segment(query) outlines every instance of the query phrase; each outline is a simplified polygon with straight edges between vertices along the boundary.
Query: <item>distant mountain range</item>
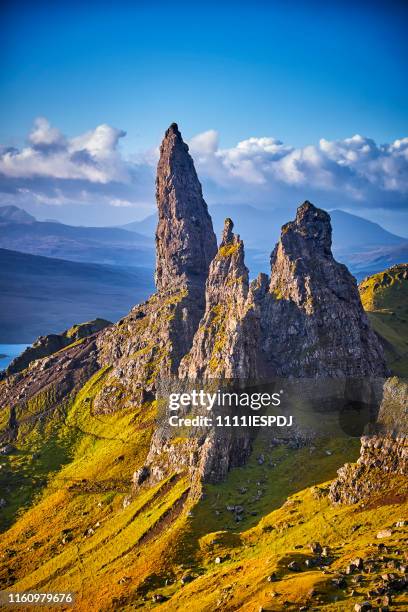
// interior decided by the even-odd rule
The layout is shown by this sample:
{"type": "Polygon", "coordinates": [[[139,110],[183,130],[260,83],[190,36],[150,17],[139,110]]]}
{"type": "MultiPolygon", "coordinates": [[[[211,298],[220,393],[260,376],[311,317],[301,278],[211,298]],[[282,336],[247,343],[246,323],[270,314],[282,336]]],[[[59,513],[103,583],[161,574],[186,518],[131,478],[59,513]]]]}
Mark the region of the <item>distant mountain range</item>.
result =
{"type": "MultiPolygon", "coordinates": [[[[121,227],[83,227],[71,226],[55,221],[38,221],[25,211],[15,206],[0,207],[0,247],[32,254],[80,262],[87,262],[129,267],[142,266],[152,269],[154,265],[154,238],[157,221],[155,213],[144,219],[121,227]]],[[[355,276],[359,279],[395,264],[404,263],[408,260],[408,240],[385,230],[378,224],[341,210],[330,211],[333,228],[333,251],[337,259],[346,264],[355,276]]],[[[225,217],[233,218],[236,232],[244,239],[247,264],[253,278],[261,271],[269,272],[269,256],[279,237],[281,227],[289,217],[286,209],[261,210],[248,205],[212,205],[210,211],[217,237],[221,234],[225,217]]]]}
{"type": "MultiPolygon", "coordinates": [[[[380,271],[391,265],[408,261],[408,239],[393,234],[384,229],[378,224],[341,210],[334,210],[330,212],[333,229],[333,251],[337,259],[346,264],[355,276],[360,279],[367,275],[380,271]]],[[[248,205],[213,205],[210,210],[215,230],[219,238],[226,217],[232,217],[236,232],[240,234],[244,241],[246,254],[246,262],[253,276],[262,271],[268,272],[270,254],[279,237],[281,227],[287,220],[288,214],[286,209],[261,210],[248,205]]],[[[157,221],[155,213],[141,221],[124,225],[123,229],[137,232],[146,236],[154,236],[157,221]]]]}
{"type": "Polygon", "coordinates": [[[151,238],[137,233],[114,227],[79,227],[66,225],[55,221],[38,221],[32,216],[15,206],[0,207],[0,248],[8,249],[43,256],[60,258],[72,261],[99,263],[111,265],[152,267],[154,260],[151,238]]]}
{"type": "MultiPolygon", "coordinates": [[[[53,221],[38,221],[26,211],[15,206],[2,206],[0,210],[0,342],[31,342],[37,335],[57,332],[74,323],[102,316],[114,322],[133,305],[142,300],[153,290],[152,271],[154,264],[154,236],[157,222],[156,214],[122,227],[76,227],[53,221]]],[[[408,240],[390,233],[377,224],[340,210],[333,210],[331,214],[333,229],[333,250],[337,259],[346,264],[358,280],[396,264],[408,262],[408,240]]],[[[245,205],[236,206],[216,205],[210,207],[216,234],[220,237],[225,217],[233,217],[235,230],[244,239],[247,265],[253,278],[261,271],[268,272],[270,254],[279,237],[281,226],[287,221],[288,213],[284,209],[261,210],[245,205]]]]}
{"type": "Polygon", "coordinates": [[[151,270],[143,268],[131,268],[125,269],[115,266],[87,263],[81,263],[30,255],[4,249],[0,249],[0,343],[13,343],[32,342],[37,336],[52,333],[58,333],[74,324],[101,317],[115,322],[135,304],[145,299],[153,290],[151,270]]]}

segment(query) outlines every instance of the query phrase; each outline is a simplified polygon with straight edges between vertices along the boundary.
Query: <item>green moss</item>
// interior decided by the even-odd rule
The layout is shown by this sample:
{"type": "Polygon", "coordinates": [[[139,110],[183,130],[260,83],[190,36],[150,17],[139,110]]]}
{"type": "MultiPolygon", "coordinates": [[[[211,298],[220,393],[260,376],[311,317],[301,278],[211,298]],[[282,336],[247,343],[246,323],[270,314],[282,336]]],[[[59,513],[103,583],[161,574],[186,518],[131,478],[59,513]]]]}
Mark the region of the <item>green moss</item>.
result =
{"type": "Polygon", "coordinates": [[[284,296],[283,295],[280,289],[281,288],[275,288],[272,292],[276,300],[282,300],[284,296]]]}
{"type": "Polygon", "coordinates": [[[404,278],[408,267],[402,263],[385,271],[371,276],[360,283],[359,290],[363,306],[367,312],[372,326],[377,333],[383,340],[387,362],[392,372],[400,376],[408,376],[408,279],[404,278]]]}
{"type": "Polygon", "coordinates": [[[221,257],[225,258],[230,257],[239,250],[239,245],[238,243],[236,244],[230,243],[220,247],[218,251],[218,256],[221,257]]]}
{"type": "Polygon", "coordinates": [[[222,364],[222,352],[225,346],[227,340],[226,331],[226,319],[228,308],[228,306],[224,304],[216,304],[211,311],[210,326],[215,328],[214,339],[209,364],[210,372],[215,373],[222,364]]]}

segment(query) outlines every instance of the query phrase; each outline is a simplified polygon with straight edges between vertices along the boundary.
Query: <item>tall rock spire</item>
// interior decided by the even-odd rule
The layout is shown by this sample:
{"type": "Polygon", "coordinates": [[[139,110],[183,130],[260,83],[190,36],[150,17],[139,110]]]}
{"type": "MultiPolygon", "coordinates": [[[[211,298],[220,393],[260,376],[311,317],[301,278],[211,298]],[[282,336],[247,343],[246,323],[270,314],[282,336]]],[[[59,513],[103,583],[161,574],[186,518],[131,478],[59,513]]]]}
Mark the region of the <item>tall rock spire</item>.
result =
{"type": "Polygon", "coordinates": [[[298,208],[295,220],[283,226],[280,239],[271,256],[271,277],[269,293],[272,299],[266,300],[263,308],[264,350],[279,375],[313,376],[350,377],[383,376],[387,373],[382,347],[371,327],[361,304],[356,281],[345,266],[334,259],[331,250],[331,224],[329,214],[306,201],[298,208]]]}
{"type": "Polygon", "coordinates": [[[156,189],[156,197],[158,209],[158,222],[156,234],[156,273],[155,278],[158,291],[166,291],[178,285],[196,285],[204,287],[210,264],[217,251],[216,240],[206,202],[203,198],[201,185],[198,179],[191,156],[188,151],[188,145],[184,143],[177,125],[173,122],[167,130],[160,149],[160,157],[157,170],[156,189]]]}
{"type": "Polygon", "coordinates": [[[249,289],[248,272],[244,262],[244,245],[239,236],[233,233],[233,222],[228,217],[225,221],[219,250],[210,267],[206,288],[206,309],[195,336],[191,351],[182,361],[179,372],[180,376],[192,379],[199,378],[209,379],[214,378],[249,378],[253,373],[251,366],[254,360],[252,358],[255,351],[252,312],[248,313],[247,298],[249,289]]]}

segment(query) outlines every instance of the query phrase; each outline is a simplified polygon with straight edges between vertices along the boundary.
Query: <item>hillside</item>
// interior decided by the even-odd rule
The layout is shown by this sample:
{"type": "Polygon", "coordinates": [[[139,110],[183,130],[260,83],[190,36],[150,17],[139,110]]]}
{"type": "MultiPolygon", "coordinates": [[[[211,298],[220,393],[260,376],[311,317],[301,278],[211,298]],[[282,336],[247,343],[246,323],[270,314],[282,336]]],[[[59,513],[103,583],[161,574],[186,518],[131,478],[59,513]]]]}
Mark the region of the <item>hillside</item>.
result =
{"type": "Polygon", "coordinates": [[[369,324],[354,277],[332,257],[330,215],[306,200],[284,226],[272,254],[270,272],[250,283],[243,242],[230,218],[225,219],[219,246],[193,162],[176,124],[170,125],[161,144],[156,186],[158,213],[156,291],[113,324],[31,360],[28,367],[0,380],[0,474],[1,496],[0,581],[6,591],[34,590],[76,593],[75,610],[135,610],[254,612],[290,610],[365,611],[377,608],[406,609],[407,462],[406,441],[408,386],[397,378],[389,378],[381,342],[369,324]],[[222,398],[245,392],[259,407],[217,400],[212,414],[231,418],[259,416],[271,418],[268,426],[201,424],[194,428],[186,421],[197,414],[190,390],[219,393],[222,398]],[[176,414],[183,421],[176,429],[170,426],[170,398],[177,393],[181,403],[176,414]],[[261,396],[268,391],[280,400],[259,410],[261,396]],[[180,400],[189,391],[190,401],[180,400]]]}
{"type": "Polygon", "coordinates": [[[150,293],[152,286],[151,273],[142,268],[125,269],[106,265],[78,263],[56,259],[36,256],[0,249],[0,343],[15,343],[32,342],[37,336],[52,333],[57,333],[80,321],[86,321],[100,316],[109,320],[116,321],[138,300],[142,300],[150,293]]]}
{"type": "Polygon", "coordinates": [[[400,264],[365,279],[359,285],[360,294],[363,305],[375,330],[383,340],[389,365],[394,373],[404,377],[408,376],[408,264],[400,264]]]}

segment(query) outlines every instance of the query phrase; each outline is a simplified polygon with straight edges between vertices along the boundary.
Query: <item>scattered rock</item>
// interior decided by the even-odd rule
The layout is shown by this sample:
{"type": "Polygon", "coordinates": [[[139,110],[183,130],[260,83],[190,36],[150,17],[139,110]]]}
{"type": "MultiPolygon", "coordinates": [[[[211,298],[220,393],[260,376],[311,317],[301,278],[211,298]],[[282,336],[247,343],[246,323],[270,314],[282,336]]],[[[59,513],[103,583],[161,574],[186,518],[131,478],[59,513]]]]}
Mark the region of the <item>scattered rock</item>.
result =
{"type": "Polygon", "coordinates": [[[89,528],[84,532],[84,536],[87,537],[93,535],[95,532],[93,528],[91,527],[89,528]]]}
{"type": "Polygon", "coordinates": [[[372,606],[370,602],[366,601],[362,603],[357,603],[354,608],[355,612],[368,612],[372,610],[372,606]]]}
{"type": "Polygon", "coordinates": [[[67,532],[64,536],[61,541],[64,545],[73,540],[73,534],[71,532],[67,532]]]}
{"type": "Polygon", "coordinates": [[[122,504],[122,506],[124,509],[128,507],[131,503],[132,499],[130,495],[128,495],[124,497],[122,504]]]}
{"type": "Polygon", "coordinates": [[[392,536],[392,530],[390,529],[385,529],[378,532],[376,537],[379,539],[388,538],[392,536]]]}
{"type": "Polygon", "coordinates": [[[161,603],[167,600],[167,598],[163,595],[159,593],[155,594],[153,594],[152,598],[153,602],[157,603],[161,603]]]}
{"type": "Polygon", "coordinates": [[[301,571],[301,567],[299,563],[296,561],[292,561],[287,566],[289,570],[295,572],[299,572],[301,571]]]}
{"type": "Polygon", "coordinates": [[[347,587],[347,583],[344,577],[340,576],[342,577],[334,578],[332,579],[332,583],[334,587],[341,589],[343,589],[347,587]]]}
{"type": "Polygon", "coordinates": [[[141,468],[134,472],[133,477],[133,482],[135,486],[139,486],[148,479],[150,475],[150,471],[149,467],[145,466],[142,466],[141,468]]]}
{"type": "Polygon", "coordinates": [[[6,444],[0,447],[0,454],[3,455],[7,455],[12,453],[15,449],[16,448],[12,445],[10,444],[6,444]]]}
{"type": "Polygon", "coordinates": [[[350,563],[353,565],[359,570],[363,570],[364,566],[363,558],[357,557],[350,563]]]}
{"type": "Polygon", "coordinates": [[[322,547],[319,542],[312,542],[309,546],[309,547],[313,554],[321,554],[322,552],[322,547]]]}
{"type": "Polygon", "coordinates": [[[184,575],[183,576],[181,579],[181,583],[184,585],[194,580],[194,576],[188,573],[184,575]]]}

